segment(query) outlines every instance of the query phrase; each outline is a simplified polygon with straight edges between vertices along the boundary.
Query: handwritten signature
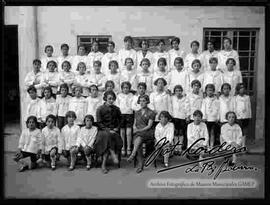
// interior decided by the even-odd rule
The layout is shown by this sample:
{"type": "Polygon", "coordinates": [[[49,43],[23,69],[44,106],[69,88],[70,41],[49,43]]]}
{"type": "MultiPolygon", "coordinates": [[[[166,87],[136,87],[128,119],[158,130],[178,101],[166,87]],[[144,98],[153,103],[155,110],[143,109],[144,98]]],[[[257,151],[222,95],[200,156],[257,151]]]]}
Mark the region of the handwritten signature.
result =
{"type": "MultiPolygon", "coordinates": [[[[159,173],[178,168],[186,166],[196,164],[192,167],[186,168],[185,173],[202,173],[208,171],[209,176],[213,174],[216,171],[214,178],[215,179],[222,173],[230,171],[245,170],[252,170],[256,171],[257,169],[256,167],[246,166],[229,166],[229,156],[232,156],[234,154],[246,152],[247,148],[245,147],[235,147],[231,145],[224,142],[220,145],[216,146],[211,149],[207,149],[207,147],[201,146],[203,147],[198,147],[197,143],[205,140],[205,138],[201,138],[197,140],[180,155],[185,156],[186,154],[195,156],[199,156],[201,154],[210,156],[199,160],[194,161],[158,170],[157,173],[159,173]],[[218,158],[225,158],[222,164],[218,167],[213,159],[217,159],[218,158]],[[204,162],[200,168],[198,165],[199,162],[204,162]]],[[[173,145],[168,146],[168,142],[165,137],[158,141],[155,145],[155,149],[148,157],[144,162],[144,166],[147,167],[161,154],[163,156],[168,153],[173,152],[177,145],[182,145],[181,143],[177,143],[173,145]]]]}

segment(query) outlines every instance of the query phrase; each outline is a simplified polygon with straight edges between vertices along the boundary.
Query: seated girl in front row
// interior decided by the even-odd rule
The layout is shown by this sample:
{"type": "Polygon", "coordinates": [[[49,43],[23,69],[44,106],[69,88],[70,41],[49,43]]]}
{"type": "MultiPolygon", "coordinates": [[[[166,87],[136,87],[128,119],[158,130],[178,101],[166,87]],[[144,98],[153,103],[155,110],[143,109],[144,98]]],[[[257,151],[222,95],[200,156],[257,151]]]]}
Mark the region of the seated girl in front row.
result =
{"type": "Polygon", "coordinates": [[[39,129],[37,127],[37,118],[34,116],[29,116],[27,119],[26,124],[27,128],[22,131],[19,141],[19,144],[17,153],[15,154],[14,161],[22,165],[19,169],[19,173],[29,168],[29,166],[23,161],[22,160],[23,158],[30,157],[31,159],[31,169],[35,169],[37,165],[36,161],[38,160],[38,155],[41,154],[41,148],[42,150],[41,141],[41,133],[39,129]]]}
{"type": "MultiPolygon", "coordinates": [[[[220,137],[221,143],[225,142],[233,147],[239,148],[240,147],[244,146],[245,142],[245,138],[243,137],[241,128],[236,122],[236,115],[234,112],[230,111],[226,113],[226,118],[228,121],[228,123],[222,125],[221,129],[221,133],[220,137]]],[[[236,154],[233,154],[232,157],[232,162],[230,159],[229,164],[231,166],[233,166],[236,162],[236,154]]]]}

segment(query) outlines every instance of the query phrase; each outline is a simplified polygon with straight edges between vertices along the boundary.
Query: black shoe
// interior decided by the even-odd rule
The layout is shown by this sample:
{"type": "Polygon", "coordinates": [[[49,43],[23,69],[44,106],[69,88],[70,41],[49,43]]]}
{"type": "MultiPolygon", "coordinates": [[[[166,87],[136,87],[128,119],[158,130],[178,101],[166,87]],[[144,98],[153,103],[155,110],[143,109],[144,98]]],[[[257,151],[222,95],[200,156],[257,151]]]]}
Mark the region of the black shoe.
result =
{"type": "Polygon", "coordinates": [[[54,166],[51,167],[52,171],[53,171],[57,168],[54,166]]]}
{"type": "Polygon", "coordinates": [[[25,166],[20,167],[18,171],[21,172],[25,171],[25,170],[29,169],[29,166],[27,165],[23,165],[25,166]]]}
{"type": "Polygon", "coordinates": [[[102,173],[104,174],[106,174],[110,171],[108,169],[104,168],[102,168],[102,173]]]}
{"type": "Polygon", "coordinates": [[[70,167],[69,166],[68,171],[72,171],[76,168],[74,167],[70,167]]]}
{"type": "Polygon", "coordinates": [[[141,173],[143,170],[143,168],[139,167],[136,171],[136,173],[141,173]]]}
{"type": "Polygon", "coordinates": [[[231,161],[227,164],[230,166],[234,166],[235,164],[235,163],[231,161]]]}

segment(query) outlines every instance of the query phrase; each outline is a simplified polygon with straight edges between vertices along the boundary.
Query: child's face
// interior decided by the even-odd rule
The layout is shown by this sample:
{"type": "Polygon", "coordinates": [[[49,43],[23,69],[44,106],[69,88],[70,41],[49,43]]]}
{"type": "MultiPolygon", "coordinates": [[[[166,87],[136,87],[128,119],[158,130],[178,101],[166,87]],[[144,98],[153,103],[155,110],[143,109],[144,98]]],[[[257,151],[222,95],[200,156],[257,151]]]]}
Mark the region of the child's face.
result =
{"type": "Polygon", "coordinates": [[[228,87],[227,85],[223,87],[223,91],[222,89],[224,95],[227,96],[229,95],[230,91],[229,85],[228,87]]]}
{"type": "Polygon", "coordinates": [[[143,108],[147,107],[147,102],[145,98],[140,98],[140,104],[141,108],[143,108]]]}
{"type": "Polygon", "coordinates": [[[128,94],[130,90],[128,85],[126,84],[125,83],[122,89],[122,90],[124,94],[128,94]]]}
{"type": "Polygon", "coordinates": [[[112,95],[108,95],[107,97],[107,101],[106,101],[109,105],[113,105],[113,104],[115,100],[113,96],[112,95]]]}
{"type": "Polygon", "coordinates": [[[106,89],[106,91],[113,91],[114,87],[112,83],[108,83],[106,89]]]}
{"type": "Polygon", "coordinates": [[[124,41],[125,49],[129,49],[128,50],[132,48],[132,42],[129,40],[125,42],[124,41]]]}
{"type": "Polygon", "coordinates": [[[65,62],[62,64],[62,68],[65,72],[69,72],[70,68],[69,64],[65,62]]]}
{"type": "Polygon", "coordinates": [[[195,43],[193,43],[191,47],[193,53],[197,53],[199,48],[199,46],[195,43]]]}
{"type": "Polygon", "coordinates": [[[131,59],[127,59],[126,62],[127,71],[128,70],[132,70],[133,63],[131,59]]]}
{"type": "Polygon", "coordinates": [[[85,65],[83,64],[79,64],[79,72],[81,75],[85,73],[86,69],[85,65]]]}
{"type": "Polygon", "coordinates": [[[47,127],[50,129],[52,129],[54,125],[54,120],[50,118],[49,118],[46,123],[47,127]]]}
{"type": "Polygon", "coordinates": [[[45,91],[44,89],[44,95],[45,99],[49,99],[51,96],[51,92],[50,91],[46,89],[45,91]]]}
{"type": "Polygon", "coordinates": [[[28,128],[32,130],[36,128],[36,124],[34,120],[32,119],[29,120],[27,126],[28,124],[28,128]]]}
{"type": "Polygon", "coordinates": [[[76,97],[80,97],[81,95],[81,88],[80,87],[76,87],[75,90],[75,95],[76,97]]]}
{"type": "Polygon", "coordinates": [[[169,121],[168,118],[163,115],[160,115],[160,122],[162,125],[166,125],[168,122],[169,121]]]}
{"type": "Polygon", "coordinates": [[[211,70],[214,71],[215,71],[217,66],[217,62],[215,61],[211,61],[210,66],[211,70]]]}
{"type": "Polygon", "coordinates": [[[138,89],[138,94],[140,95],[144,95],[146,91],[144,86],[139,86],[138,89]]]}
{"type": "Polygon", "coordinates": [[[200,64],[199,63],[195,63],[192,65],[193,71],[193,72],[198,73],[200,70],[200,64]]]}
{"type": "Polygon", "coordinates": [[[149,67],[148,63],[145,61],[143,61],[142,64],[142,66],[141,66],[143,70],[143,71],[147,72],[149,67]]]}
{"type": "Polygon", "coordinates": [[[212,52],[214,49],[214,45],[212,44],[214,43],[208,42],[207,46],[208,50],[212,52]]]}
{"type": "Polygon", "coordinates": [[[33,98],[33,100],[37,98],[37,93],[35,91],[31,90],[29,92],[29,96],[30,96],[32,100],[33,98]]]}
{"type": "Polygon", "coordinates": [[[92,97],[97,97],[98,95],[98,89],[97,91],[96,87],[92,87],[90,88],[91,96],[92,97]]]}
{"type": "Polygon", "coordinates": [[[206,92],[207,96],[212,97],[214,94],[214,90],[213,89],[208,87],[206,90],[206,92]]]}
{"type": "Polygon", "coordinates": [[[69,49],[65,46],[63,47],[62,47],[61,51],[63,55],[63,56],[67,56],[68,54],[69,49]]]}
{"type": "Polygon", "coordinates": [[[231,114],[228,114],[227,118],[228,116],[228,122],[231,126],[232,125],[235,123],[235,115],[233,113],[229,113],[231,114]]]}
{"type": "Polygon", "coordinates": [[[148,49],[148,45],[146,41],[143,41],[141,45],[142,46],[142,50],[147,50],[148,49]]]}
{"type": "Polygon", "coordinates": [[[54,72],[55,70],[55,64],[52,62],[50,62],[47,67],[48,67],[49,72],[54,72]]]}
{"type": "Polygon", "coordinates": [[[113,74],[117,73],[117,69],[118,69],[117,65],[114,63],[113,62],[110,66],[111,73],[113,74]]]}
{"type": "Polygon", "coordinates": [[[165,44],[162,42],[160,42],[158,46],[158,50],[161,52],[163,52],[165,49],[165,44]]]}
{"type": "Polygon", "coordinates": [[[101,67],[97,64],[95,62],[94,67],[95,73],[98,74],[100,73],[101,67]]]}
{"type": "Polygon", "coordinates": [[[175,90],[175,94],[177,97],[181,97],[182,96],[182,92],[184,92],[180,89],[178,88],[176,89],[175,90]]]}
{"type": "Polygon", "coordinates": [[[75,118],[70,116],[68,118],[67,116],[67,121],[69,125],[73,125],[75,120],[75,118]]]}
{"type": "Polygon", "coordinates": [[[177,41],[173,41],[172,44],[172,48],[176,50],[180,49],[179,48],[179,45],[177,41]]]}
{"type": "Polygon", "coordinates": [[[48,57],[51,57],[53,53],[53,48],[51,47],[47,47],[46,49],[46,53],[48,57]]]}
{"type": "Polygon", "coordinates": [[[91,120],[92,119],[87,118],[86,117],[85,122],[87,128],[91,128],[93,123],[91,120]]]}
{"type": "Polygon", "coordinates": [[[94,42],[92,46],[92,50],[95,52],[99,51],[98,50],[98,43],[94,42]]]}
{"type": "Polygon", "coordinates": [[[231,45],[229,40],[227,39],[224,40],[224,44],[223,44],[225,49],[229,49],[231,45]]]}
{"type": "Polygon", "coordinates": [[[61,95],[62,97],[66,97],[68,92],[66,88],[62,87],[60,90],[61,95]]]}
{"type": "Polygon", "coordinates": [[[175,66],[178,71],[180,71],[184,68],[183,67],[182,63],[178,60],[175,61],[175,66]]]}
{"type": "Polygon", "coordinates": [[[163,72],[165,71],[165,63],[163,61],[159,61],[158,66],[160,71],[163,72]]]}
{"type": "Polygon", "coordinates": [[[198,115],[193,116],[194,122],[194,124],[198,125],[199,123],[200,125],[201,119],[202,119],[200,115],[196,114],[198,115]]]}
{"type": "Polygon", "coordinates": [[[109,53],[113,53],[114,52],[114,48],[113,44],[108,44],[107,48],[109,53]]]}
{"type": "Polygon", "coordinates": [[[85,48],[83,47],[79,47],[78,52],[79,55],[81,56],[85,55],[85,48]]]}
{"type": "Polygon", "coordinates": [[[33,62],[33,67],[35,72],[39,72],[40,70],[41,64],[37,62],[35,62],[34,64],[33,62]]]}
{"type": "Polygon", "coordinates": [[[162,80],[158,80],[157,85],[157,89],[161,91],[164,89],[164,82],[162,80]]]}
{"type": "Polygon", "coordinates": [[[200,89],[200,87],[198,83],[196,83],[192,86],[193,92],[194,93],[198,94],[200,89]]]}
{"type": "Polygon", "coordinates": [[[228,71],[233,71],[234,68],[234,64],[232,60],[229,60],[227,64],[227,67],[228,71]]]}

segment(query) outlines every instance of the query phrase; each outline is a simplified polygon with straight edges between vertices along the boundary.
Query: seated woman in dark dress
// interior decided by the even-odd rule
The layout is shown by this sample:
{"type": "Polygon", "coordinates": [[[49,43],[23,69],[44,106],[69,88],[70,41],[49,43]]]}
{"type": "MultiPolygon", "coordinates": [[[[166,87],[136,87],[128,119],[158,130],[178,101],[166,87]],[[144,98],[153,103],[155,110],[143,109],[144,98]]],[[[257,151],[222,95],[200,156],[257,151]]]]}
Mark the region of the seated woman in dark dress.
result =
{"type": "Polygon", "coordinates": [[[120,123],[121,119],[121,113],[119,108],[113,104],[116,99],[116,94],[112,91],[105,91],[103,100],[104,99],[105,103],[98,108],[96,114],[97,121],[97,125],[99,129],[94,146],[95,151],[98,156],[102,156],[102,171],[105,175],[109,171],[106,167],[106,163],[109,152],[110,153],[115,164],[119,163],[118,159],[115,153],[121,151],[123,144],[122,140],[119,134],[120,123]]]}
{"type": "Polygon", "coordinates": [[[134,140],[134,145],[133,150],[130,156],[127,160],[130,162],[133,160],[137,152],[138,156],[139,168],[135,172],[139,173],[143,170],[144,162],[143,154],[142,143],[146,143],[150,141],[150,140],[154,140],[154,132],[153,123],[155,119],[155,112],[150,109],[146,106],[150,103],[149,96],[147,95],[141,95],[143,96],[139,96],[138,101],[137,103],[141,105],[141,109],[135,112],[135,119],[133,128],[134,140]]]}

